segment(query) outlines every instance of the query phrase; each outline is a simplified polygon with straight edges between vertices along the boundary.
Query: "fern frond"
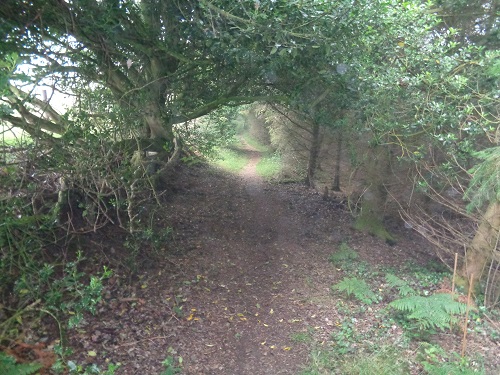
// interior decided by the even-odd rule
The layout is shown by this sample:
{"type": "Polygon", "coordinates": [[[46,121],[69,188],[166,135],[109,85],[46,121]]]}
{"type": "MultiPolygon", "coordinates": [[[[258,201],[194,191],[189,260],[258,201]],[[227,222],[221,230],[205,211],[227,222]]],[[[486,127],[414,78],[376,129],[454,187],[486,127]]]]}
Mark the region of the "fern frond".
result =
{"type": "Polygon", "coordinates": [[[32,375],[38,372],[37,371],[43,367],[40,363],[28,363],[18,364],[14,358],[10,356],[3,352],[0,352],[0,373],[3,375],[32,375]]]}
{"type": "Polygon", "coordinates": [[[371,291],[369,287],[365,281],[355,278],[349,278],[345,277],[341,282],[332,286],[332,289],[337,290],[341,292],[345,292],[349,298],[352,295],[363,303],[370,304],[377,301],[377,295],[371,291]]]}
{"type": "Polygon", "coordinates": [[[338,250],[330,256],[329,260],[333,263],[337,263],[349,260],[354,260],[358,258],[358,254],[347,245],[347,243],[343,242],[340,246],[338,250]]]}
{"type": "Polygon", "coordinates": [[[470,212],[476,209],[480,209],[488,202],[494,202],[500,198],[500,146],[496,146],[475,153],[474,156],[482,160],[473,168],[469,172],[472,176],[469,186],[464,195],[464,199],[469,201],[469,202],[466,208],[470,212]]]}
{"type": "Polygon", "coordinates": [[[386,273],[386,280],[389,286],[398,290],[399,294],[403,297],[417,294],[413,288],[411,288],[405,280],[401,279],[393,274],[388,273],[387,275],[386,273]]]}
{"type": "Polygon", "coordinates": [[[421,296],[410,296],[392,301],[389,306],[397,310],[409,313],[406,317],[411,320],[416,320],[422,329],[436,328],[445,329],[452,323],[457,322],[457,316],[465,313],[466,305],[462,303],[455,301],[450,294],[435,294],[427,297],[421,296]]]}

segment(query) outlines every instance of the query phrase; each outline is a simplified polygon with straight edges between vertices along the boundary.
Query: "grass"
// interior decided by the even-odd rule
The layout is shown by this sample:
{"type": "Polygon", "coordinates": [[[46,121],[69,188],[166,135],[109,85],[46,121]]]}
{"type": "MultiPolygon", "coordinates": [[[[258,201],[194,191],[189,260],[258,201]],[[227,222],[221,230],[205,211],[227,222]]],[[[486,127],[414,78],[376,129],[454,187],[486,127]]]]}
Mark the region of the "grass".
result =
{"type": "Polygon", "coordinates": [[[299,375],[324,375],[328,374],[357,375],[406,375],[410,373],[409,369],[411,360],[401,355],[402,348],[396,345],[376,345],[364,351],[361,351],[344,356],[340,356],[333,350],[326,347],[316,348],[311,352],[308,366],[299,375]]]}
{"type": "Polygon", "coordinates": [[[330,350],[321,348],[323,349],[315,349],[311,352],[310,357],[309,365],[305,369],[298,374],[300,375],[314,375],[335,374],[336,363],[334,354],[330,350]]]}
{"type": "Polygon", "coordinates": [[[270,155],[264,155],[256,167],[256,170],[259,175],[265,179],[270,179],[278,176],[282,168],[281,157],[275,154],[270,155]]]}
{"type": "Polygon", "coordinates": [[[18,161],[15,153],[11,153],[7,148],[26,147],[32,143],[32,139],[27,133],[20,129],[0,124],[0,147],[2,148],[0,151],[0,163],[4,165],[14,164],[18,161]]]}
{"type": "Polygon", "coordinates": [[[262,153],[262,157],[256,167],[257,174],[263,178],[268,180],[277,177],[280,173],[282,169],[282,162],[281,157],[277,154],[268,146],[261,143],[256,139],[252,137],[248,134],[244,134],[241,139],[254,149],[262,153]]]}
{"type": "Polygon", "coordinates": [[[310,333],[306,332],[297,332],[290,335],[291,342],[292,341],[296,343],[310,343],[312,340],[310,333]]]}
{"type": "Polygon", "coordinates": [[[236,173],[240,171],[247,165],[248,161],[248,157],[241,151],[236,148],[221,148],[217,150],[217,156],[214,158],[213,163],[218,166],[225,170],[236,173]]]}
{"type": "Polygon", "coordinates": [[[410,373],[409,368],[409,361],[402,356],[401,355],[401,348],[394,346],[386,346],[381,348],[373,348],[374,352],[369,354],[365,353],[360,353],[352,357],[348,357],[341,365],[341,373],[347,375],[405,375],[410,373]]]}
{"type": "MultiPolygon", "coordinates": [[[[242,136],[242,140],[256,150],[262,153],[263,155],[256,167],[257,174],[263,178],[268,180],[277,177],[281,171],[282,165],[280,156],[272,152],[272,151],[269,147],[258,142],[258,141],[247,134],[242,136]]],[[[216,156],[213,160],[214,164],[228,171],[236,173],[242,170],[248,163],[249,159],[245,152],[239,149],[241,144],[236,143],[231,146],[217,149],[216,156]]]]}
{"type": "Polygon", "coordinates": [[[256,150],[262,153],[266,154],[271,153],[271,150],[269,146],[264,145],[254,138],[247,133],[242,135],[242,140],[248,144],[250,146],[256,150]]]}
{"type": "Polygon", "coordinates": [[[0,144],[8,146],[17,146],[22,144],[31,143],[31,138],[22,130],[17,128],[13,128],[9,126],[1,125],[0,123],[0,144]]]}

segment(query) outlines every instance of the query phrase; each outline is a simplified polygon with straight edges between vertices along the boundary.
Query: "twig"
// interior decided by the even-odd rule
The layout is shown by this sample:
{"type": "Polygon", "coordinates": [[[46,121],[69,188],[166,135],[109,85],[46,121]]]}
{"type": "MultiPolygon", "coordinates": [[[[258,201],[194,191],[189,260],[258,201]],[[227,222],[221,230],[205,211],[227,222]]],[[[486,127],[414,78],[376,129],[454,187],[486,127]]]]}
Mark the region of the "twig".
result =
{"type": "Polygon", "coordinates": [[[452,287],[451,291],[453,297],[454,294],[455,288],[455,283],[456,273],[458,257],[458,253],[455,253],[454,266],[452,282],[452,287]]]}
{"type": "MultiPolygon", "coordinates": [[[[54,319],[58,327],[59,333],[60,344],[63,348],[65,346],[64,343],[64,339],[63,330],[62,326],[60,322],[55,315],[51,312],[45,309],[40,309],[38,310],[49,315],[54,319]]],[[[62,356],[64,359],[64,350],[62,356]]]]}
{"type": "Polygon", "coordinates": [[[466,355],[465,354],[467,343],[467,334],[468,318],[470,307],[470,302],[474,279],[473,278],[473,273],[471,273],[470,278],[469,288],[467,300],[466,312],[464,325],[463,332],[464,330],[462,345],[462,349],[461,356],[462,358],[466,355]]]}
{"type": "Polygon", "coordinates": [[[34,310],[37,305],[41,303],[41,299],[38,299],[29,305],[21,309],[16,311],[15,313],[0,324],[0,327],[4,326],[7,327],[10,322],[10,321],[15,320],[25,312],[31,311],[34,310]]]}
{"type": "Polygon", "coordinates": [[[179,318],[178,318],[176,313],[174,312],[170,306],[166,305],[166,306],[169,310],[171,314],[171,318],[172,317],[178,321],[179,322],[180,322],[179,318]]]}
{"type": "MultiPolygon", "coordinates": [[[[451,294],[453,300],[455,297],[455,282],[457,265],[458,257],[458,253],[455,253],[454,264],[453,274],[452,281],[451,294]]],[[[450,331],[452,331],[453,325],[450,321],[450,331]]]]}

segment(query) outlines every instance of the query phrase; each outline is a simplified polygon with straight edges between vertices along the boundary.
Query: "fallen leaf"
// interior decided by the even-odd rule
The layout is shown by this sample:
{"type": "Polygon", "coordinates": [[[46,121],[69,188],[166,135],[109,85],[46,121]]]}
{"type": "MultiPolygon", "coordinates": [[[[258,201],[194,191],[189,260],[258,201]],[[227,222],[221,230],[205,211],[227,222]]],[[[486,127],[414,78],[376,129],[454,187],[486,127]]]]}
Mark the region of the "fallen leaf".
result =
{"type": "Polygon", "coordinates": [[[97,355],[98,354],[94,351],[88,351],[88,356],[92,357],[96,357],[97,355]]]}

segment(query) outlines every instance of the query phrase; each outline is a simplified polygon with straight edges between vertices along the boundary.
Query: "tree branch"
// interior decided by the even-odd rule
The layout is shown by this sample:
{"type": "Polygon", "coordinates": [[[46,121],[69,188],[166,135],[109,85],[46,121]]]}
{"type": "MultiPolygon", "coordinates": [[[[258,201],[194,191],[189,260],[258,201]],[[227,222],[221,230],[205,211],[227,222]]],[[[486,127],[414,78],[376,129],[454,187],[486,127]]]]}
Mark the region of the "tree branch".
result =
{"type": "Polygon", "coordinates": [[[183,122],[198,118],[209,113],[214,110],[224,105],[232,106],[236,106],[245,104],[249,104],[255,102],[283,102],[289,99],[283,95],[267,96],[263,96],[242,96],[226,97],[220,98],[204,105],[194,110],[187,115],[180,116],[174,120],[174,124],[183,122]]]}
{"type": "MultiPolygon", "coordinates": [[[[28,101],[37,107],[41,110],[43,114],[45,114],[56,123],[63,124],[65,121],[59,113],[47,102],[43,101],[39,99],[34,96],[30,96],[25,92],[19,89],[12,85],[9,86],[10,91],[17,97],[24,101],[28,101]]],[[[23,104],[23,108],[27,108],[24,106],[23,104]]]]}

